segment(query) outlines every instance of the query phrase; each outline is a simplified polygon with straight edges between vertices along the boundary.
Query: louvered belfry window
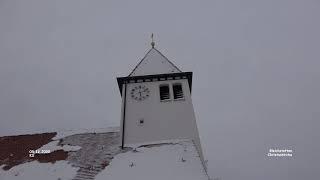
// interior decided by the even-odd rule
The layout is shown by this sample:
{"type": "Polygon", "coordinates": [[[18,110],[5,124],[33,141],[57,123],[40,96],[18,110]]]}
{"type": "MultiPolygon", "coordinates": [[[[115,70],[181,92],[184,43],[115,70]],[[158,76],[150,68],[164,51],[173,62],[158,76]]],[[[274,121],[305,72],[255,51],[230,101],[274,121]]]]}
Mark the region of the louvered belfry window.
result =
{"type": "Polygon", "coordinates": [[[170,96],[169,85],[160,85],[159,90],[160,88],[160,100],[165,100],[170,99],[170,96]]]}
{"type": "Polygon", "coordinates": [[[180,99],[184,97],[183,93],[182,86],[181,84],[173,84],[173,89],[174,99],[180,99]]]}

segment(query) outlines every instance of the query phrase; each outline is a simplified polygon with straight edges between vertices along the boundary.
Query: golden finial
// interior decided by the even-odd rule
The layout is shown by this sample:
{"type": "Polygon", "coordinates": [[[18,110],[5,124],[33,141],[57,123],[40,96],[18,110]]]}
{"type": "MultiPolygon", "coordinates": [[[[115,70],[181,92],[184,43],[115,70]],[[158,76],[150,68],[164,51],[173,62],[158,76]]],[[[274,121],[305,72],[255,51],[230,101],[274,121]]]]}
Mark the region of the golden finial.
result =
{"type": "Polygon", "coordinates": [[[153,36],[153,32],[151,35],[151,41],[152,39],[151,45],[153,49],[155,45],[155,44],[153,36]]]}

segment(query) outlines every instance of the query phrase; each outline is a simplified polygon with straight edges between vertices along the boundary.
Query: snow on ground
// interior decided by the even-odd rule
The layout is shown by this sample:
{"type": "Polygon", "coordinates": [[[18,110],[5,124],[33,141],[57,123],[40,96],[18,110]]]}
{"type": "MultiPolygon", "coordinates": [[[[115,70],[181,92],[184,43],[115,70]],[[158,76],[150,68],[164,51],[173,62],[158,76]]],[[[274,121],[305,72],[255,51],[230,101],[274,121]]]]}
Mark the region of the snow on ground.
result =
{"type": "Polygon", "coordinates": [[[108,179],[113,180],[122,180],[126,179],[135,180],[143,180],[147,179],[158,180],[208,180],[208,177],[205,172],[195,147],[192,141],[183,141],[178,143],[169,143],[163,144],[142,146],[134,149],[135,150],[119,154],[114,157],[109,166],[96,176],[96,180],[104,180],[108,179]]]}
{"type": "MultiPolygon", "coordinates": [[[[135,180],[144,180],[148,179],[157,180],[209,180],[205,171],[195,146],[192,140],[175,140],[152,142],[141,144],[134,144],[124,149],[120,149],[120,133],[113,128],[109,129],[103,129],[86,131],[82,130],[76,131],[70,131],[66,133],[61,133],[55,137],[57,140],[52,141],[37,149],[40,150],[50,150],[51,154],[45,154],[30,162],[30,158],[25,159],[25,163],[21,159],[11,159],[14,160],[21,160],[21,164],[15,164],[11,169],[7,170],[2,169],[5,165],[0,166],[0,180],[32,180],[39,179],[54,180],[73,179],[120,180],[126,179],[135,180]],[[52,154],[60,150],[68,151],[66,158],[62,159],[52,154]],[[89,132],[97,132],[95,133],[87,133],[89,132]]],[[[20,141],[30,136],[19,136],[20,141]]],[[[17,141],[12,141],[12,146],[17,141]]],[[[6,165],[9,161],[4,161],[6,165]]],[[[14,154],[19,156],[19,153],[14,154]]]]}
{"type": "Polygon", "coordinates": [[[58,180],[58,179],[62,180],[66,180],[71,179],[76,175],[77,171],[80,168],[73,167],[66,161],[58,161],[54,164],[50,163],[40,163],[36,161],[32,161],[32,162],[25,163],[14,167],[7,171],[2,170],[2,168],[0,168],[0,179],[3,180],[58,180]]]}
{"type": "Polygon", "coordinates": [[[80,146],[76,146],[64,145],[62,146],[58,145],[59,141],[57,140],[55,141],[51,141],[50,143],[46,144],[37,150],[50,150],[50,152],[56,151],[57,150],[72,151],[77,151],[82,148],[80,146]]]}
{"type": "Polygon", "coordinates": [[[57,133],[57,134],[53,139],[53,140],[57,140],[62,138],[76,134],[93,133],[102,133],[111,132],[115,132],[119,131],[119,127],[107,127],[109,128],[104,128],[88,129],[78,129],[64,130],[60,130],[56,131],[57,133]]]}

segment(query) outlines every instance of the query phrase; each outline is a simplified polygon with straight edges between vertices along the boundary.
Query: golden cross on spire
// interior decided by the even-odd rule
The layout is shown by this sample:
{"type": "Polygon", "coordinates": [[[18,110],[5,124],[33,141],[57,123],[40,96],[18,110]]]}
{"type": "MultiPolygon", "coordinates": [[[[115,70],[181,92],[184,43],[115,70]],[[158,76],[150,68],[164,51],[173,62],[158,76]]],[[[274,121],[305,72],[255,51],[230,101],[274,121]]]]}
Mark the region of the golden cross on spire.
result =
{"type": "Polygon", "coordinates": [[[153,32],[151,35],[151,41],[152,39],[151,44],[152,48],[154,48],[155,44],[153,36],[153,32]]]}

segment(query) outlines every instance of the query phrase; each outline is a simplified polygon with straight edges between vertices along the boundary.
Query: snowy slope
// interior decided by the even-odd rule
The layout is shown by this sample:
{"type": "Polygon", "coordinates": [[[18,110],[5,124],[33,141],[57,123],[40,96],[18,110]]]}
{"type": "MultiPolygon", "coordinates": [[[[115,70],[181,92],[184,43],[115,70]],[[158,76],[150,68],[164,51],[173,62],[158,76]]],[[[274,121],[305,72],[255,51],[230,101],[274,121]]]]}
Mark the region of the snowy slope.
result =
{"type": "Polygon", "coordinates": [[[138,144],[133,144],[123,150],[120,147],[120,136],[118,131],[114,132],[94,133],[88,133],[76,134],[80,131],[73,131],[74,134],[70,131],[66,133],[59,133],[48,143],[40,147],[39,150],[49,150],[53,152],[58,150],[62,150],[68,152],[68,156],[64,160],[60,160],[49,162],[43,162],[35,160],[22,163],[14,166],[8,170],[3,169],[4,165],[0,165],[0,180],[34,180],[38,179],[55,180],[77,179],[116,180],[128,179],[133,180],[145,180],[149,179],[156,180],[207,180],[208,178],[204,169],[193,141],[189,140],[178,140],[151,142],[146,145],[138,144]]]}
{"type": "Polygon", "coordinates": [[[32,161],[34,162],[25,163],[18,166],[16,166],[7,171],[2,170],[2,168],[0,168],[0,180],[59,180],[66,180],[70,179],[75,176],[76,172],[77,172],[78,168],[73,167],[66,161],[58,161],[54,164],[50,163],[40,163],[36,161],[32,161]]]}
{"type": "Polygon", "coordinates": [[[148,179],[157,180],[209,180],[204,170],[198,154],[192,141],[184,141],[170,144],[170,143],[154,145],[147,147],[139,147],[134,150],[115,156],[110,165],[106,169],[96,176],[96,180],[121,180],[125,179],[136,180],[150,180],[148,179]]]}

